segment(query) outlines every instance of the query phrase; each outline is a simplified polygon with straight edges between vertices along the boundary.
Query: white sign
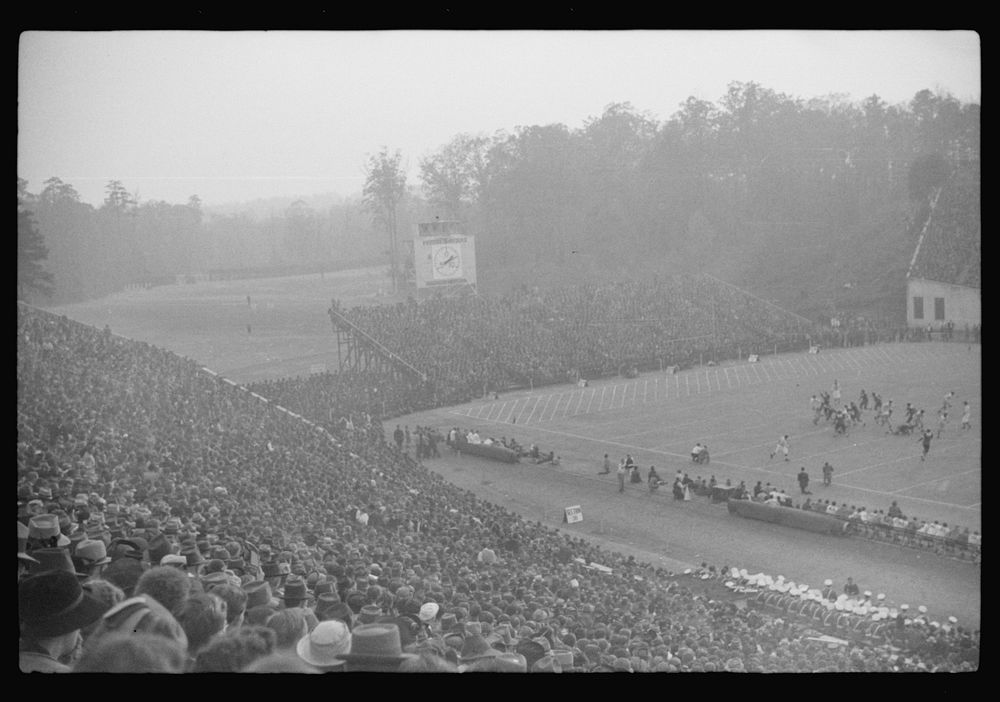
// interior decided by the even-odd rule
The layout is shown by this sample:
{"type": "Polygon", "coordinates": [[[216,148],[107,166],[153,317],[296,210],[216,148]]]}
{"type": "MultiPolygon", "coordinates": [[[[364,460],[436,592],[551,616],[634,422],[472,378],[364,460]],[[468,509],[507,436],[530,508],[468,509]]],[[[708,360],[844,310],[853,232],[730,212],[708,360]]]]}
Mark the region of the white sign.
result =
{"type": "Polygon", "coordinates": [[[809,349],[809,353],[812,354],[818,354],[819,352],[819,347],[816,345],[811,345],[809,349]]]}
{"type": "Polygon", "coordinates": [[[751,363],[756,363],[760,360],[757,354],[750,354],[748,358],[748,362],[751,363]]]}
{"type": "Polygon", "coordinates": [[[570,506],[565,508],[565,522],[570,524],[583,521],[582,508],[578,505],[576,506],[570,506]]]}

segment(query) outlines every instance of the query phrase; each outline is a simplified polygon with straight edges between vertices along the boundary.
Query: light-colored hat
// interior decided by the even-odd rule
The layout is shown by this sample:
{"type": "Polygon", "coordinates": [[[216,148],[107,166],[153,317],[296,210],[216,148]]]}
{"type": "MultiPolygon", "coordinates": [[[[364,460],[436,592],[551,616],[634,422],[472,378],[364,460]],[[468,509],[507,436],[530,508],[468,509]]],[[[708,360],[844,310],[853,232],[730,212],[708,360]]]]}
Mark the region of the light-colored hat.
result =
{"type": "Polygon", "coordinates": [[[83,539],[77,546],[74,552],[74,556],[89,567],[104,565],[112,561],[107,555],[107,551],[105,543],[101,540],[97,540],[83,539]]]}
{"type": "Polygon", "coordinates": [[[882,601],[886,599],[886,595],[883,593],[879,593],[877,596],[877,600],[882,601]]]}
{"type": "Polygon", "coordinates": [[[296,650],[300,658],[311,665],[322,668],[329,668],[343,665],[344,661],[336,657],[346,653],[350,650],[351,642],[351,633],[346,624],[338,619],[332,619],[319,622],[314,629],[297,643],[296,650]]]}
{"type": "Polygon", "coordinates": [[[864,596],[869,598],[872,597],[872,592],[867,590],[864,592],[864,596]]]}
{"type": "Polygon", "coordinates": [[[187,557],[176,554],[169,554],[162,557],[160,561],[160,566],[178,566],[187,567],[187,557]]]}
{"type": "Polygon", "coordinates": [[[833,581],[830,579],[826,579],[824,582],[824,586],[831,586],[833,585],[833,581]]]}
{"type": "Polygon", "coordinates": [[[439,605],[434,602],[429,602],[422,605],[419,611],[419,617],[422,622],[430,622],[435,619],[439,611],[439,605]]]}
{"type": "Polygon", "coordinates": [[[902,611],[906,611],[909,609],[909,605],[907,604],[901,604],[899,608],[902,611]]]}
{"type": "Polygon", "coordinates": [[[921,606],[918,606],[918,611],[921,613],[926,613],[927,611],[927,607],[923,605],[919,605],[921,606]]]}
{"type": "Polygon", "coordinates": [[[949,616],[948,619],[949,622],[953,624],[957,624],[958,621],[956,617],[952,616],[949,616]]]}

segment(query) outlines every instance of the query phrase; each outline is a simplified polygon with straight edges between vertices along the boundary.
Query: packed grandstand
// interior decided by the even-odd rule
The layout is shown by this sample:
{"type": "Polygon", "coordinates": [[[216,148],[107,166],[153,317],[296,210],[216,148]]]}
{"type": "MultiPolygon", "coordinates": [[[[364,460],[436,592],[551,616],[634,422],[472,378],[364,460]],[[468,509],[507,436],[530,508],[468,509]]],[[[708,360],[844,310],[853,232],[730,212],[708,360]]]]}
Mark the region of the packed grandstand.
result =
{"type": "MultiPolygon", "coordinates": [[[[731,562],[672,573],[521,517],[446,482],[406,446],[390,441],[389,418],[482,395],[485,391],[619,373],[630,367],[693,363],[746,353],[899,338],[907,332],[857,322],[838,331],[820,327],[710,278],[682,277],[652,281],[516,292],[503,298],[466,297],[334,310],[425,378],[388,368],[276,380],[243,388],[174,353],[18,304],[18,544],[22,670],[209,672],[277,671],[590,672],[765,672],[972,671],[979,667],[979,631],[953,616],[832,581],[811,586],[731,562]]],[[[959,525],[945,529],[887,506],[798,506],[840,518],[847,533],[977,561],[981,540],[959,525]]],[[[715,485],[698,475],[683,478],[685,493],[711,500],[721,486],[748,502],[785,501],[767,486],[715,485]]]]}

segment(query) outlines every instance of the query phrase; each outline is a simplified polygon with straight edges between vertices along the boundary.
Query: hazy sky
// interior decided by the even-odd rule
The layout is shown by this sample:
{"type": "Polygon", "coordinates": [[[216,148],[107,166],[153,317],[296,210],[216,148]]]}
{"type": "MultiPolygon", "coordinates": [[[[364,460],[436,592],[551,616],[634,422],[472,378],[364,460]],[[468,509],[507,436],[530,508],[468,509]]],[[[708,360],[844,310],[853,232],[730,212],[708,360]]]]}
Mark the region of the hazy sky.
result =
{"type": "Polygon", "coordinates": [[[461,133],[491,133],[524,125],[560,123],[576,129],[612,102],[625,102],[659,120],[667,120],[690,95],[716,103],[732,81],[753,81],[776,91],[807,99],[839,92],[855,102],[875,93],[891,104],[907,102],[921,89],[945,90],[964,102],[982,100],[979,35],[965,31],[565,31],[207,32],[185,31],[30,32],[20,35],[18,63],[18,173],[37,194],[46,178],[57,176],[76,188],[85,202],[100,204],[107,181],[117,179],[143,200],[160,199],[179,204],[195,193],[208,205],[264,197],[361,192],[364,159],[384,146],[402,151],[412,185],[417,183],[418,161],[461,133]]]}

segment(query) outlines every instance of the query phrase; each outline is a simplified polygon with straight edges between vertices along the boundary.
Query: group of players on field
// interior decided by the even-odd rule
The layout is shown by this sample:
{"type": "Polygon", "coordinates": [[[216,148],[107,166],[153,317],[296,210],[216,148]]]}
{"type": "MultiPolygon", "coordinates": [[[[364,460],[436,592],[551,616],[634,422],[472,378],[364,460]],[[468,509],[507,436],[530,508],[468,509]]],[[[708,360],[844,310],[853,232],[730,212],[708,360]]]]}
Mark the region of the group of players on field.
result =
{"type": "MultiPolygon", "coordinates": [[[[893,425],[892,418],[895,409],[892,398],[884,403],[881,396],[873,391],[870,396],[863,388],[857,401],[850,401],[840,405],[841,390],[835,379],[830,393],[824,391],[810,399],[814,425],[818,425],[821,419],[833,423],[835,435],[847,435],[850,427],[860,424],[866,426],[861,413],[868,410],[871,400],[871,409],[875,414],[875,424],[884,426],[889,434],[909,436],[919,432],[919,440],[923,445],[922,461],[927,456],[932,438],[940,438],[948,419],[956,392],[950,391],[944,397],[943,403],[937,414],[937,428],[936,433],[924,424],[925,411],[907,402],[903,411],[904,415],[903,422],[893,425]]],[[[961,425],[962,430],[971,430],[971,408],[969,402],[964,401],[961,425]]]]}

